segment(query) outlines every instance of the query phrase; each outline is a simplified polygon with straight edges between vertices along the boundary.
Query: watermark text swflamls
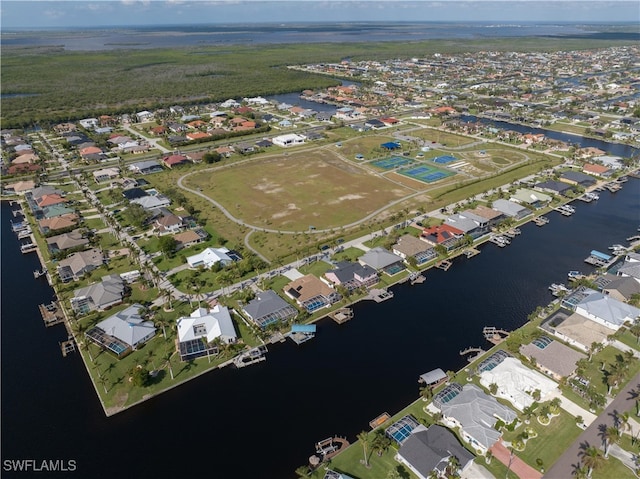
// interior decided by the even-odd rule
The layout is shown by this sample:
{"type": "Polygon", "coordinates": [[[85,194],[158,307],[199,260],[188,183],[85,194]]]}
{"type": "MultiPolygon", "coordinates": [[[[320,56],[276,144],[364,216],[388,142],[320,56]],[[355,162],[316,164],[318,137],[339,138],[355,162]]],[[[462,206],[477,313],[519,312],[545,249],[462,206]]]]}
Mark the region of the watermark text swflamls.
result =
{"type": "Polygon", "coordinates": [[[76,460],[56,459],[46,459],[42,460],[30,459],[4,459],[2,462],[2,469],[6,472],[74,472],[77,468],[76,460]]]}

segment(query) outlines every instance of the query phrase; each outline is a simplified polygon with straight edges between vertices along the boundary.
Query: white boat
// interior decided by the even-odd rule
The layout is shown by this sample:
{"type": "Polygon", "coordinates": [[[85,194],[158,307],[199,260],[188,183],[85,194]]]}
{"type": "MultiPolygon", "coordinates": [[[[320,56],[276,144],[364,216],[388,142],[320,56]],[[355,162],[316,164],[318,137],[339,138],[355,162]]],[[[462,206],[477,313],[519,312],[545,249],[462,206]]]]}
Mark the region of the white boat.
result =
{"type": "Polygon", "coordinates": [[[609,245],[608,249],[613,251],[618,250],[624,250],[625,248],[623,245],[615,244],[610,246],[609,245]]]}
{"type": "Polygon", "coordinates": [[[568,278],[573,279],[581,278],[584,275],[579,271],[577,271],[573,270],[568,272],[568,278]]]}

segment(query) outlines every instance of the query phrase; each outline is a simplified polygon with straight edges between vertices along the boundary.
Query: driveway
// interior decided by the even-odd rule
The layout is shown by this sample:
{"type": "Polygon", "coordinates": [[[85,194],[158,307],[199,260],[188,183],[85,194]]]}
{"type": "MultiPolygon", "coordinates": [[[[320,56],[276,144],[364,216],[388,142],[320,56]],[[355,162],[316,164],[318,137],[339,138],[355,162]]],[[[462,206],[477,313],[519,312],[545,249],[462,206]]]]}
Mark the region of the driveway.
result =
{"type": "Polygon", "coordinates": [[[574,469],[574,465],[581,463],[581,453],[586,446],[595,446],[603,449],[603,442],[600,436],[600,431],[602,427],[610,427],[615,425],[614,423],[616,414],[631,410],[635,407],[635,398],[633,392],[640,390],[640,372],[620,391],[616,397],[609,405],[596,419],[576,440],[563,454],[549,470],[544,476],[545,479],[564,479],[571,478],[574,469]]]}

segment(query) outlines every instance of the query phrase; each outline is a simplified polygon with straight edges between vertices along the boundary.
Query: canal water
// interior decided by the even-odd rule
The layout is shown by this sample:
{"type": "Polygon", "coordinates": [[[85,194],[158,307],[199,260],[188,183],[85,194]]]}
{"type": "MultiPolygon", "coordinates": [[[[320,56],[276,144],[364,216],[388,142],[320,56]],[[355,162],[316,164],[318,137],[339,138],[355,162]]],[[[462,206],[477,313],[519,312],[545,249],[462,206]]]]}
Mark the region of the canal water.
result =
{"type": "MultiPolygon", "coordinates": [[[[521,235],[503,250],[490,243],[481,248],[481,254],[471,259],[456,259],[450,271],[428,270],[424,284],[393,286],[394,298],[384,303],[363,302],[356,305],[354,318],[342,326],[325,319],[318,324],[317,338],[298,347],[289,341],[271,347],[265,362],[247,368],[213,371],[145,403],[106,419],[78,354],[63,359],[57,342],[67,337],[63,325],[45,329],[36,306],[51,299],[52,291],[43,279],[34,279],[32,273],[39,265],[35,254],[20,255],[17,238],[10,230],[10,206],[2,203],[2,302],[1,306],[2,428],[2,459],[56,459],[77,461],[76,477],[96,478],[133,477],[293,478],[296,467],[306,463],[315,442],[337,433],[351,440],[382,412],[395,413],[418,397],[418,375],[434,368],[459,369],[466,364],[458,352],[468,346],[488,346],[481,333],[483,325],[511,329],[522,325],[531,311],[553,299],[547,289],[550,283],[565,282],[568,270],[592,271],[584,261],[592,249],[607,251],[607,247],[637,233],[640,222],[640,179],[630,179],[618,193],[603,192],[596,203],[575,202],[576,214],[568,218],[552,212],[547,226],[524,225],[521,235]]],[[[25,473],[13,475],[5,471],[2,477],[31,477],[25,473]]],[[[67,477],[65,473],[51,473],[50,477],[67,477]]]]}
{"type": "Polygon", "coordinates": [[[461,115],[459,119],[463,122],[479,122],[490,125],[502,130],[512,130],[520,133],[543,134],[550,139],[561,141],[582,147],[592,147],[601,149],[611,155],[619,156],[625,158],[630,158],[638,155],[640,151],[632,146],[619,143],[612,143],[592,138],[583,137],[578,135],[524,125],[485,118],[481,118],[471,115],[461,115]]]}

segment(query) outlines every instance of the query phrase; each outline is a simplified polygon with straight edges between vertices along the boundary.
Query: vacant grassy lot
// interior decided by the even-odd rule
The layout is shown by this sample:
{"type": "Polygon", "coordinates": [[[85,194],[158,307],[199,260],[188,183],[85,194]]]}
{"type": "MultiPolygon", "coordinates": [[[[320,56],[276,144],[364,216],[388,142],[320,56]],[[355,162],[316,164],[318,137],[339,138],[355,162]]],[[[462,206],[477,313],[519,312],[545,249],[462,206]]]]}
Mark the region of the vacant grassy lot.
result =
{"type": "Polygon", "coordinates": [[[409,190],[379,177],[366,174],[358,167],[338,159],[332,151],[324,149],[308,150],[263,160],[258,164],[254,162],[228,169],[195,175],[186,179],[186,185],[191,188],[200,188],[203,193],[219,202],[233,215],[254,226],[278,230],[305,231],[312,225],[318,229],[339,227],[358,220],[393,201],[408,194],[409,190]]]}

